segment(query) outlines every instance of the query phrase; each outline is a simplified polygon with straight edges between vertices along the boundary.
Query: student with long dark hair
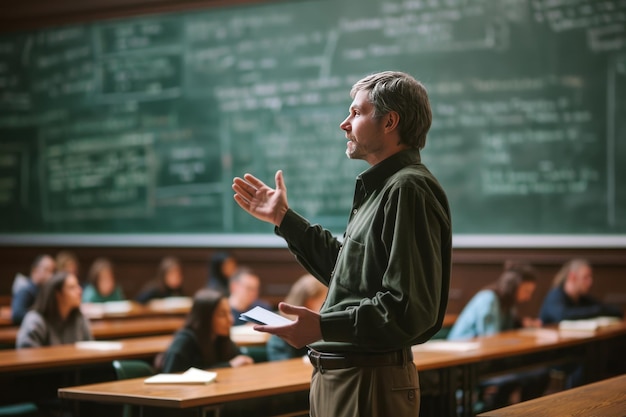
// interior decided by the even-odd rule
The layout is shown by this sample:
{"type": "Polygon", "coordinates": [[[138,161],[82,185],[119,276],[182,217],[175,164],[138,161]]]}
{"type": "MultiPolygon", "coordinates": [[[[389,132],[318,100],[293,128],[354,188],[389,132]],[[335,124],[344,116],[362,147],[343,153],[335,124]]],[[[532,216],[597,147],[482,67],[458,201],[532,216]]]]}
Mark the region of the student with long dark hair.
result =
{"type": "Polygon", "coordinates": [[[230,279],[238,268],[238,263],[235,257],[231,254],[227,252],[216,252],[211,258],[209,265],[209,273],[207,281],[207,288],[209,288],[223,293],[229,296],[230,292],[229,286],[230,279]]]}
{"type": "Polygon", "coordinates": [[[17,348],[35,347],[65,344],[70,344],[78,341],[89,340],[93,339],[88,320],[80,312],[82,289],[75,275],[67,272],[58,272],[44,284],[38,294],[32,309],[26,314],[18,332],[16,343],[17,348]]]}
{"type": "Polygon", "coordinates": [[[240,353],[239,347],[230,339],[230,330],[233,323],[233,319],[228,300],[222,293],[208,289],[203,289],[198,291],[194,297],[191,310],[187,317],[184,327],[176,333],[174,340],[163,356],[161,371],[166,372],[180,372],[185,371],[191,367],[202,369],[227,366],[236,367],[253,363],[253,359],[240,353]]]}

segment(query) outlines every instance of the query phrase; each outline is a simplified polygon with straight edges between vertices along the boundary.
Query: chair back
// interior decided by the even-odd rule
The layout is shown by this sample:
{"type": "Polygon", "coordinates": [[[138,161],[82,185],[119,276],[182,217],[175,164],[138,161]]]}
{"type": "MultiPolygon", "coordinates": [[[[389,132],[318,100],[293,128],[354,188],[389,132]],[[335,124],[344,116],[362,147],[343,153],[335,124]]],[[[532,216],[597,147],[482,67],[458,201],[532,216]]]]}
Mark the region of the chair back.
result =
{"type": "Polygon", "coordinates": [[[152,366],[145,362],[140,360],[113,360],[113,366],[118,380],[142,377],[143,376],[150,376],[155,374],[155,370],[152,366]]]}

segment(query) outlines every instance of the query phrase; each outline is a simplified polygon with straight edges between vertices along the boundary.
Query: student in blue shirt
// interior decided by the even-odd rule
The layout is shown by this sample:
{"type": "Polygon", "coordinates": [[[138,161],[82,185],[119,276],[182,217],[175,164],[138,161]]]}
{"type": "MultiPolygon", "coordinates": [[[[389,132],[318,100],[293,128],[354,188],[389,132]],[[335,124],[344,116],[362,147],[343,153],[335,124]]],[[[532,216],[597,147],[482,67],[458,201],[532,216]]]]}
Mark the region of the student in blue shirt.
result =
{"type": "Polygon", "coordinates": [[[31,267],[30,277],[26,277],[19,275],[15,280],[12,290],[13,293],[11,303],[11,318],[14,325],[20,325],[25,316],[28,311],[34,304],[41,286],[51,278],[55,270],[55,262],[53,258],[47,254],[43,254],[36,257],[31,267]]]}
{"type": "MultiPolygon", "coordinates": [[[[516,308],[519,304],[527,302],[532,298],[536,285],[536,279],[534,270],[530,265],[511,262],[507,262],[503,272],[497,280],[478,292],[468,303],[464,308],[447,336],[448,340],[466,339],[491,335],[518,327],[528,327],[541,325],[539,320],[528,318],[521,319],[517,317],[516,308]]],[[[543,368],[522,373],[512,374],[486,380],[480,383],[482,409],[473,411],[483,411],[500,407],[510,404],[518,396],[523,400],[533,398],[541,395],[547,386],[548,380],[548,370],[543,368]]]]}
{"type": "Polygon", "coordinates": [[[448,340],[465,339],[496,334],[502,331],[512,329],[525,322],[527,326],[541,324],[537,321],[528,318],[518,321],[516,314],[516,305],[530,301],[536,286],[534,270],[528,265],[508,263],[500,277],[494,282],[478,292],[468,303],[464,308],[447,336],[448,340]]]}

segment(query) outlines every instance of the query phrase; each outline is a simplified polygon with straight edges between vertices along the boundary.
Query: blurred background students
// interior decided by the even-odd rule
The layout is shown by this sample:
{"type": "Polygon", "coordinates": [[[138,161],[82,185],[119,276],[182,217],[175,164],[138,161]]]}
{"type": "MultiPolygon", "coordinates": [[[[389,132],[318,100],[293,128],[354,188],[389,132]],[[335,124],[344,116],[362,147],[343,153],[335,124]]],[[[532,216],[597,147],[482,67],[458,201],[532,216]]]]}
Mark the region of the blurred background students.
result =
{"type": "Polygon", "coordinates": [[[173,257],[165,257],[160,263],[157,272],[156,278],[145,285],[139,293],[136,299],[140,303],[145,304],[154,299],[159,299],[171,297],[180,297],[184,296],[183,287],[184,280],[181,266],[177,258],[173,257]]]}
{"type": "MultiPolygon", "coordinates": [[[[520,304],[530,301],[536,287],[536,275],[533,267],[528,264],[509,261],[505,263],[503,272],[497,280],[475,294],[464,308],[447,336],[448,340],[465,339],[491,335],[518,327],[532,327],[542,325],[539,320],[532,318],[521,318],[517,317],[516,307],[520,304]]],[[[549,370],[541,367],[525,371],[487,379],[479,382],[479,399],[476,412],[494,409],[513,403],[541,396],[547,388],[549,381],[549,370]]]]}
{"type": "Polygon", "coordinates": [[[56,272],[66,272],[70,273],[74,275],[78,278],[80,283],[80,272],[79,274],[80,265],[77,257],[74,253],[70,251],[65,250],[59,252],[56,256],[55,263],[56,261],[56,272]]]}
{"type": "Polygon", "coordinates": [[[54,274],[55,266],[55,262],[53,258],[45,253],[36,257],[31,266],[30,277],[19,275],[15,278],[12,289],[11,312],[11,317],[13,324],[20,325],[26,314],[34,303],[40,288],[54,274]]]}
{"type": "MultiPolygon", "coordinates": [[[[540,311],[540,318],[544,324],[558,323],[564,320],[575,320],[606,316],[622,317],[623,313],[618,307],[602,303],[590,295],[593,282],[593,272],[590,263],[584,259],[572,259],[564,264],[555,277],[552,288],[545,297],[540,311]]],[[[554,368],[555,373],[563,380],[563,387],[567,389],[585,384],[585,367],[576,361],[568,363],[554,368]]]]}
{"type": "Polygon", "coordinates": [[[87,278],[87,283],[82,295],[82,301],[86,303],[101,303],[111,301],[121,301],[126,299],[122,287],[117,284],[112,263],[107,258],[97,258],[90,267],[87,278]]]}
{"type": "Polygon", "coordinates": [[[215,290],[229,296],[230,292],[229,283],[230,279],[238,267],[237,259],[231,254],[227,252],[216,252],[211,258],[209,266],[209,275],[207,281],[207,288],[215,290]]]}
{"type": "Polygon", "coordinates": [[[558,323],[563,320],[571,320],[592,318],[602,316],[622,317],[623,313],[618,307],[602,303],[590,295],[593,282],[593,272],[590,263],[583,259],[573,259],[563,265],[553,281],[553,286],[544,299],[540,312],[540,318],[544,324],[558,323]]]}
{"type": "MultiPolygon", "coordinates": [[[[309,273],[299,278],[292,286],[284,301],[289,304],[297,306],[303,306],[314,311],[319,312],[328,292],[328,288],[309,273]]],[[[270,361],[287,359],[291,358],[304,356],[307,350],[307,346],[300,349],[295,348],[276,335],[271,335],[267,343],[267,356],[270,361]]]]}
{"type": "Polygon", "coordinates": [[[75,275],[65,272],[56,272],[41,288],[32,309],[26,314],[17,334],[16,348],[21,348],[68,344],[93,338],[88,321],[82,314],[80,309],[82,290],[75,275]]]}
{"type": "Polygon", "coordinates": [[[268,309],[270,309],[269,304],[259,299],[260,287],[260,278],[247,267],[239,267],[230,279],[230,295],[228,298],[232,314],[234,318],[234,325],[236,326],[249,323],[239,318],[240,314],[247,311],[252,308],[258,306],[268,309]]]}
{"type": "Polygon", "coordinates": [[[162,358],[162,363],[157,363],[157,367],[163,372],[181,372],[193,367],[201,369],[226,366],[237,367],[253,363],[253,359],[240,353],[239,347],[230,339],[230,331],[233,321],[228,300],[222,293],[209,289],[202,289],[195,294],[191,310],[187,317],[184,327],[176,333],[173,341],[162,358]]]}
{"type": "MultiPolygon", "coordinates": [[[[67,344],[93,339],[88,320],[83,315],[80,310],[82,290],[77,278],[74,274],[66,272],[57,272],[41,286],[32,309],[26,314],[17,334],[16,347],[18,349],[67,344]]],[[[60,371],[38,376],[30,394],[34,398],[38,408],[40,416],[67,416],[71,415],[57,396],[58,387],[74,384],[76,375],[64,371],[60,371]]],[[[81,380],[86,381],[85,376],[81,369],[81,380]]]]}
{"type": "Polygon", "coordinates": [[[529,264],[506,262],[503,272],[497,280],[475,294],[458,316],[447,337],[449,340],[466,339],[474,337],[491,335],[523,325],[529,326],[540,325],[539,321],[528,318],[522,319],[517,317],[516,308],[519,304],[527,302],[531,299],[536,287],[536,279],[534,269],[529,264]]]}

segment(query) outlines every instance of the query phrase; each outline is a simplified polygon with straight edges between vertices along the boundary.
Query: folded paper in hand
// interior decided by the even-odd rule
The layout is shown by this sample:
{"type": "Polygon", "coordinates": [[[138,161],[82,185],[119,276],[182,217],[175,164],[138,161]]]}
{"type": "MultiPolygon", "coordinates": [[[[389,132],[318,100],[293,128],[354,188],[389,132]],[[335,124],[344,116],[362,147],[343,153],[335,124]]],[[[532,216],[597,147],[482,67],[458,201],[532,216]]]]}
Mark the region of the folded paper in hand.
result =
{"type": "Polygon", "coordinates": [[[293,321],[273,312],[261,307],[257,306],[246,312],[241,314],[240,317],[243,320],[255,323],[265,325],[278,326],[282,326],[287,325],[293,323],[293,321]]]}
{"type": "Polygon", "coordinates": [[[169,373],[163,373],[155,375],[144,380],[144,383],[149,384],[207,384],[212,382],[217,378],[217,373],[203,370],[192,367],[183,373],[179,374],[169,373]]]}

